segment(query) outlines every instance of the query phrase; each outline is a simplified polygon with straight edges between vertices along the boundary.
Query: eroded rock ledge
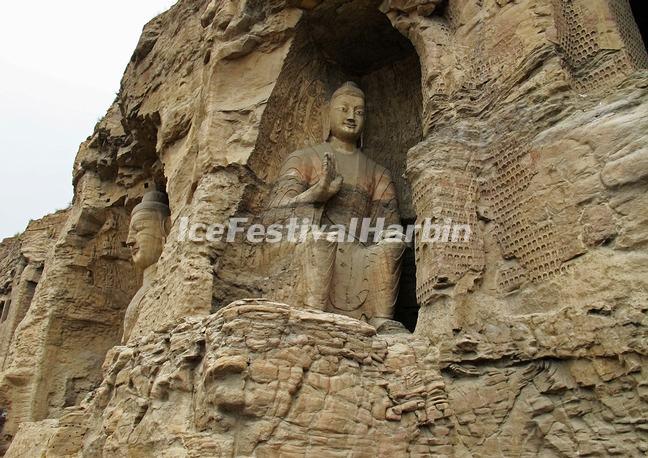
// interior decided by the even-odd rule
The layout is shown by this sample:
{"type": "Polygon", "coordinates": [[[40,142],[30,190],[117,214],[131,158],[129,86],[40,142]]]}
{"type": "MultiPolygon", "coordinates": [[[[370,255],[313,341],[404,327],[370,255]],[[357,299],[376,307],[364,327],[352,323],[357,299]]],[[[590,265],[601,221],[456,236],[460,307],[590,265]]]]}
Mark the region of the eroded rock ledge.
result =
{"type": "Polygon", "coordinates": [[[438,354],[423,341],[409,334],[377,335],[374,328],[358,320],[312,310],[296,309],[283,304],[253,300],[236,302],[207,318],[186,320],[175,328],[149,335],[125,347],[115,347],[106,358],[103,383],[79,408],[73,409],[59,420],[23,425],[7,456],[67,455],[100,456],[367,456],[446,455],[452,454],[452,422],[443,378],[437,366],[438,354]]]}
{"type": "Polygon", "coordinates": [[[407,333],[377,334],[372,326],[347,317],[261,300],[238,301],[204,319],[193,318],[110,351],[105,361],[103,384],[78,407],[69,409],[61,419],[22,424],[7,456],[85,456],[90,457],[153,456],[168,457],[213,456],[361,456],[575,456],[579,454],[638,456],[648,451],[646,357],[633,353],[616,358],[541,359],[529,362],[482,362],[474,367],[455,363],[439,371],[439,352],[425,340],[407,333]]]}

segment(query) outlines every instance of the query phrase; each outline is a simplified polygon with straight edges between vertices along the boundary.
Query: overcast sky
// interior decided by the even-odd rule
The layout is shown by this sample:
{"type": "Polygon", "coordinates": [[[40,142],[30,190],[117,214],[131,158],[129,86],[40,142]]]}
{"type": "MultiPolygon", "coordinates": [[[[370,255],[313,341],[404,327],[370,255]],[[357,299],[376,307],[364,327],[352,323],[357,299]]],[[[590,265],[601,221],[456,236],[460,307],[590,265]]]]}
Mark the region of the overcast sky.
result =
{"type": "Polygon", "coordinates": [[[37,219],[58,209],[66,208],[72,199],[72,166],[78,147],[92,132],[97,121],[105,112],[114,99],[124,70],[137,43],[144,24],[174,4],[175,0],[30,0],[26,1],[3,1],[0,5],[0,240],[24,230],[30,219],[37,219]]]}

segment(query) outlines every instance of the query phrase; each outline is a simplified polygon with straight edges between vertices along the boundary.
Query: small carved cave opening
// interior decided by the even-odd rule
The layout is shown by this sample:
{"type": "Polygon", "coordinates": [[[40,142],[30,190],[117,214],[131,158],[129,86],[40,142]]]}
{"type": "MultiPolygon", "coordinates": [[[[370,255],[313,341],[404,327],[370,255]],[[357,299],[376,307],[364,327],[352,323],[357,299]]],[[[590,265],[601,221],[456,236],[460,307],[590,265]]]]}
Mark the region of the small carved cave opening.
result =
{"type": "Polygon", "coordinates": [[[9,300],[3,300],[1,301],[0,302],[0,323],[5,322],[7,319],[11,301],[9,300]]]}
{"type": "MultiPolygon", "coordinates": [[[[366,156],[389,170],[396,187],[403,226],[416,221],[409,184],[404,177],[407,151],[422,140],[421,117],[422,100],[421,89],[421,70],[418,56],[411,42],[394,29],[385,15],[378,10],[375,1],[368,0],[340,1],[327,2],[306,14],[299,25],[295,39],[262,119],[259,137],[250,163],[253,171],[267,187],[263,193],[267,197],[285,159],[295,151],[324,141],[324,120],[328,112],[328,101],[333,92],[346,81],[354,81],[366,94],[366,122],[363,139],[363,151],[366,156]]],[[[418,315],[418,306],[416,298],[416,268],[412,246],[405,253],[395,318],[411,330],[415,328],[418,315]]],[[[257,198],[249,202],[249,213],[260,215],[268,199],[257,198]]],[[[268,276],[274,280],[286,270],[279,268],[268,276]]],[[[230,292],[243,290],[238,283],[234,288],[227,288],[230,292]]],[[[268,294],[278,300],[289,300],[280,295],[268,294]]],[[[223,290],[214,296],[227,297],[223,290]]],[[[245,288],[251,293],[258,294],[253,288],[245,288]]],[[[293,284],[284,289],[290,290],[293,284]]]]}
{"type": "Polygon", "coordinates": [[[645,0],[630,0],[631,8],[641,34],[643,41],[644,45],[648,50],[648,2],[645,0]]]}

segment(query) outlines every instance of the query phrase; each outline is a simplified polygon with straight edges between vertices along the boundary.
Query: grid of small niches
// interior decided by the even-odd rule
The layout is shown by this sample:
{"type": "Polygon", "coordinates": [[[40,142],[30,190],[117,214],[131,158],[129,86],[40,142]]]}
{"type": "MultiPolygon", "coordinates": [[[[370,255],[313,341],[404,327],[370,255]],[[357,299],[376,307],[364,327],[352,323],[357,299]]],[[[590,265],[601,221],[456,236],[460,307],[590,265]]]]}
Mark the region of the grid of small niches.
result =
{"type": "Polygon", "coordinates": [[[637,26],[630,4],[628,0],[613,0],[609,2],[611,10],[615,18],[619,31],[627,52],[633,65],[637,68],[648,68],[648,54],[640,32],[637,26]]]}
{"type": "Polygon", "coordinates": [[[528,280],[525,270],[519,266],[515,266],[507,269],[502,269],[498,272],[497,283],[498,291],[501,293],[508,293],[517,289],[528,280]]]}
{"type": "Polygon", "coordinates": [[[633,69],[630,63],[629,57],[624,53],[619,53],[618,55],[597,68],[592,69],[590,72],[575,80],[574,84],[577,90],[587,92],[592,91],[606,87],[622,81],[631,73],[633,69]]]}
{"type": "Polygon", "coordinates": [[[600,51],[600,47],[597,39],[598,35],[596,30],[591,30],[585,27],[585,15],[581,6],[576,4],[571,0],[556,0],[559,12],[557,20],[557,24],[560,40],[560,46],[566,54],[569,64],[573,67],[577,67],[583,65],[600,51]]]}
{"type": "Polygon", "coordinates": [[[536,172],[527,165],[523,165],[523,161],[529,152],[528,146],[517,145],[515,139],[506,139],[494,148],[495,166],[497,172],[492,178],[490,187],[485,188],[485,194],[489,202],[496,223],[496,235],[505,258],[517,258],[531,281],[543,280],[558,272],[562,264],[560,251],[555,234],[550,224],[538,224],[531,221],[528,215],[534,204],[528,191],[531,181],[536,172]]]}
{"type": "Polygon", "coordinates": [[[484,267],[484,260],[483,253],[476,250],[472,245],[454,243],[437,245],[431,244],[421,244],[416,256],[417,274],[417,299],[420,305],[429,305],[441,289],[454,285],[469,271],[482,271],[484,267]]]}

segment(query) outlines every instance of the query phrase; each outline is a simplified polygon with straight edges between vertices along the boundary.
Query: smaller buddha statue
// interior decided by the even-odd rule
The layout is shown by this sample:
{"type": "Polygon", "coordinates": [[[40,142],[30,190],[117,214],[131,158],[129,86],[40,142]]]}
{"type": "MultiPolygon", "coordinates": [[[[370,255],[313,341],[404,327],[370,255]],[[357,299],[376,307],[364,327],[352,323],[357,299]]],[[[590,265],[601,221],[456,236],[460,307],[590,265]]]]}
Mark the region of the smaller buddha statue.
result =
{"type": "Polygon", "coordinates": [[[126,311],[124,322],[122,342],[124,344],[128,342],[130,335],[139,315],[139,306],[142,299],[148,290],[156,273],[157,263],[160,257],[170,229],[170,212],[167,195],[161,192],[153,191],[145,194],[141,202],[132,211],[128,237],[126,244],[131,250],[133,262],[137,269],[143,273],[143,285],[133,298],[126,311]]]}

